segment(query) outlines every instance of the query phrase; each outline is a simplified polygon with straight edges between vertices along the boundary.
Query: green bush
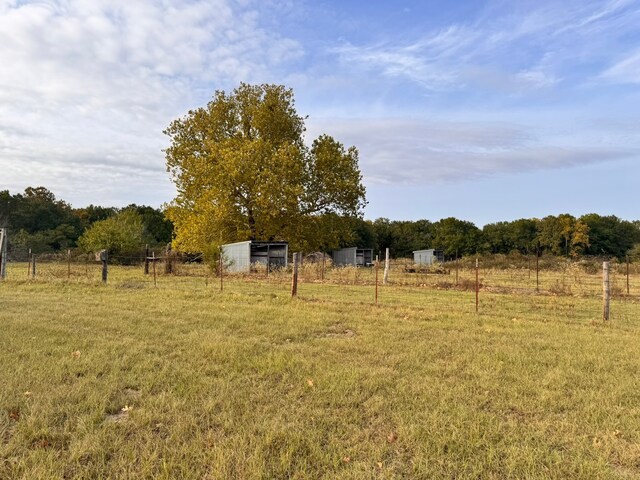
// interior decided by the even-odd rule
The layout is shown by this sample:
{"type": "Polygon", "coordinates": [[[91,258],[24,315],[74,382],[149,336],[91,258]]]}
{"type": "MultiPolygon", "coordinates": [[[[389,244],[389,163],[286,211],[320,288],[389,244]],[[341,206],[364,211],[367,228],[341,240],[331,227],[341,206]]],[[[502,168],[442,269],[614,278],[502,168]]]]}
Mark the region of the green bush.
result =
{"type": "Polygon", "coordinates": [[[106,249],[111,257],[121,257],[120,260],[126,261],[128,257],[137,257],[143,245],[150,242],[150,235],[146,232],[142,216],[134,210],[125,210],[116,215],[95,223],[85,231],[78,241],[79,247],[86,252],[96,252],[106,249]]]}

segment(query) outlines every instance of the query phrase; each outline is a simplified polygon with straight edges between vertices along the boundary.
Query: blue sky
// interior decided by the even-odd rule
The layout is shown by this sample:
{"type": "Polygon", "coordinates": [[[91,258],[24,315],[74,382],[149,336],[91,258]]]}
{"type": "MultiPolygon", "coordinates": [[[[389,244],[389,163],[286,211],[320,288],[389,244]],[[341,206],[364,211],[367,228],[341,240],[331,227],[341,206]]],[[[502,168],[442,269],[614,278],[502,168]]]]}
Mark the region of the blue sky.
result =
{"type": "Polygon", "coordinates": [[[307,115],[308,141],[325,132],[358,149],[369,201],[365,218],[417,219],[456,216],[479,224],[567,212],[577,215],[591,212],[640,219],[635,195],[640,176],[640,1],[337,1],[213,0],[204,1],[150,0],[64,0],[30,1],[0,0],[0,188],[17,192],[29,185],[44,185],[75,206],[142,204],[160,205],[174,196],[161,151],[168,143],[162,132],[171,120],[208,101],[216,89],[232,90],[239,82],[284,84],[294,89],[299,113],[307,115]]]}

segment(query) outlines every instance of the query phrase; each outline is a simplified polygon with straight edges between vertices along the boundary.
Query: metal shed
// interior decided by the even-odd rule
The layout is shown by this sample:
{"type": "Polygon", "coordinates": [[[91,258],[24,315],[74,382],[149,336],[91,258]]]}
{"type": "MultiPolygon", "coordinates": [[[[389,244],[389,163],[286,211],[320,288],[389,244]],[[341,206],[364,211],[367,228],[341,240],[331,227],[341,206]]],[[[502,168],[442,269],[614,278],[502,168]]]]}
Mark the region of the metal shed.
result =
{"type": "Polygon", "coordinates": [[[431,265],[437,262],[444,262],[444,255],[442,250],[428,249],[423,250],[413,251],[414,263],[418,265],[431,265]]]}
{"type": "Polygon", "coordinates": [[[371,266],[373,263],[373,249],[369,248],[348,247],[337,250],[334,250],[331,255],[334,265],[339,266],[371,266]]]}
{"type": "Polygon", "coordinates": [[[278,268],[287,266],[288,250],[288,242],[244,241],[223,245],[222,249],[225,260],[226,269],[230,272],[250,272],[253,265],[260,264],[264,265],[271,269],[278,268]]]}

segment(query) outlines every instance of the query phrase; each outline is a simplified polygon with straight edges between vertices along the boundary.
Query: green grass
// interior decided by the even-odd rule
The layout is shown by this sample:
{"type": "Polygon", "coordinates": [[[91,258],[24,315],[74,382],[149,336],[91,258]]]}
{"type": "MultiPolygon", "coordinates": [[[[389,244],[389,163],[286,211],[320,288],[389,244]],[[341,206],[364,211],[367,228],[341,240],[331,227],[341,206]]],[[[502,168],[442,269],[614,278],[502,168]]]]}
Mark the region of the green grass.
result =
{"type": "Polygon", "coordinates": [[[481,292],[480,313],[476,314],[473,292],[418,285],[379,287],[380,306],[373,305],[373,286],[343,283],[302,283],[298,299],[290,299],[286,277],[228,279],[221,294],[216,280],[193,276],[160,277],[157,288],[135,268],[113,267],[108,286],[79,274],[66,281],[66,267],[37,281],[26,281],[26,265],[10,271],[10,280],[0,284],[0,477],[5,478],[187,478],[324,478],[328,479],[415,478],[640,478],[640,379],[638,375],[640,307],[638,296],[614,298],[611,323],[599,322],[600,300],[594,295],[542,295],[481,292]]]}

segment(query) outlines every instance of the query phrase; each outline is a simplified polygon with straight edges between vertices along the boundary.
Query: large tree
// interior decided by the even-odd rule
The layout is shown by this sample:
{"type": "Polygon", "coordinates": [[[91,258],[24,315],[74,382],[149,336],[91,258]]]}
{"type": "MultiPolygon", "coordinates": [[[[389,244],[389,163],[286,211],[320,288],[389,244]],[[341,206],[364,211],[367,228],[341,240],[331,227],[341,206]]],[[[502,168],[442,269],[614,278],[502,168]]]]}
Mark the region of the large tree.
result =
{"type": "Polygon", "coordinates": [[[469,255],[477,253],[481,249],[482,233],[472,222],[460,220],[453,217],[442,219],[433,224],[434,234],[433,247],[442,250],[446,256],[451,257],[455,255],[469,255]]]}
{"type": "Polygon", "coordinates": [[[172,143],[165,151],[168,170],[177,188],[177,196],[168,207],[167,216],[175,225],[175,245],[182,250],[202,250],[213,243],[237,241],[249,239],[260,240],[280,239],[289,240],[295,247],[313,249],[331,243],[336,231],[348,230],[349,221],[336,221],[360,215],[365,203],[365,191],[358,165],[358,153],[355,147],[346,148],[328,135],[322,135],[307,146],[304,140],[304,118],[295,111],[293,90],[277,85],[254,85],[242,84],[232,92],[217,91],[207,106],[190,111],[183,117],[174,121],[165,131],[172,143]],[[318,237],[318,226],[326,215],[331,216],[334,231],[330,239],[318,237]]]}
{"type": "Polygon", "coordinates": [[[585,249],[589,247],[589,228],[581,219],[577,219],[569,214],[561,214],[557,216],[548,216],[543,218],[539,224],[537,239],[542,247],[549,252],[555,255],[576,256],[582,254],[585,249]]]}
{"type": "Polygon", "coordinates": [[[579,219],[588,226],[590,243],[586,251],[589,255],[612,255],[622,259],[633,247],[636,243],[640,242],[640,229],[632,222],[623,220],[613,215],[607,216],[602,216],[595,213],[584,215],[579,219]]]}

